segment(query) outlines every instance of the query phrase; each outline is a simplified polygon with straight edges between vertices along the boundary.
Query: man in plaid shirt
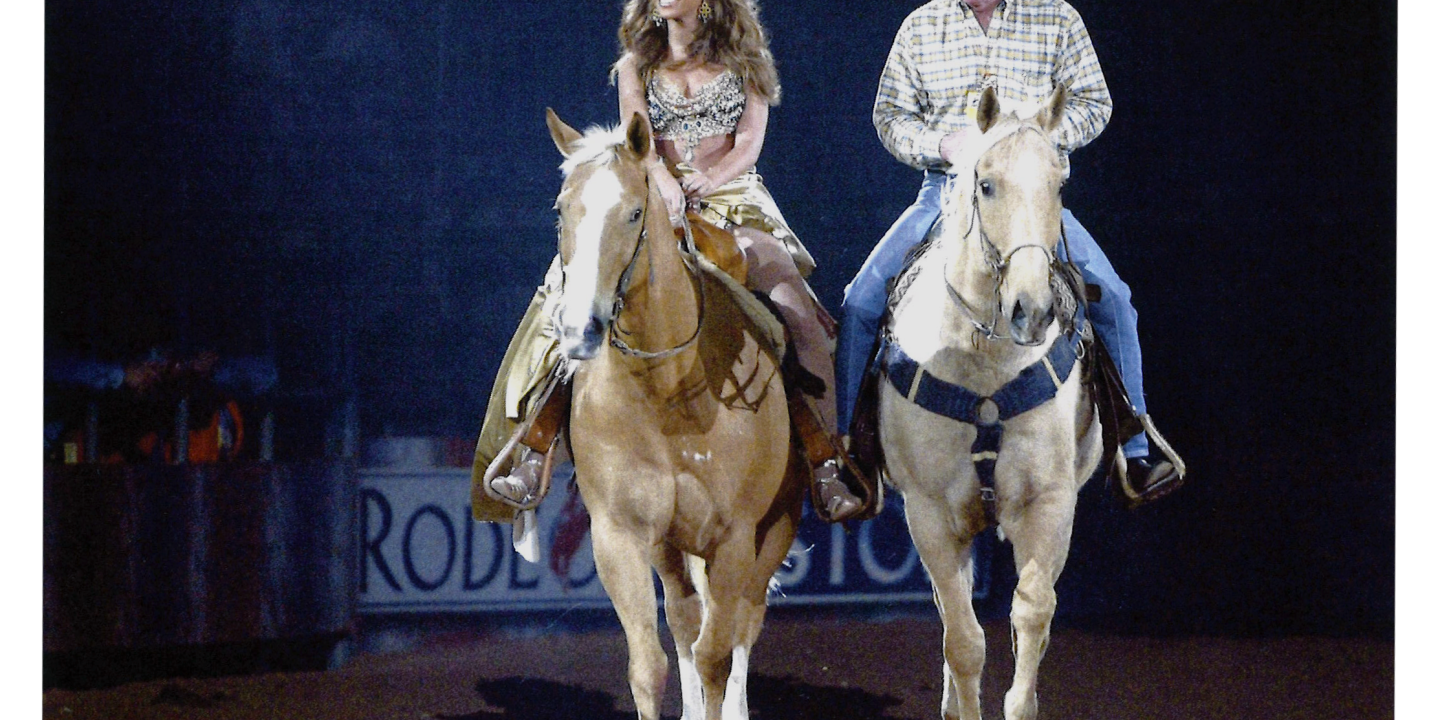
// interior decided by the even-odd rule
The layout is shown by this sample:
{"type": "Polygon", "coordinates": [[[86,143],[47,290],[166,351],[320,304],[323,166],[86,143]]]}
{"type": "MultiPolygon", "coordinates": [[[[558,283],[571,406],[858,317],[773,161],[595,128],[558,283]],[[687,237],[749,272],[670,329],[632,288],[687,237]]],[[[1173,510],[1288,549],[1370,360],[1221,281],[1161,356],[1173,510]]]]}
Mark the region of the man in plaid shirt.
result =
{"type": "MultiPolygon", "coordinates": [[[[1069,153],[1097,138],[1110,118],[1112,103],[1095,51],[1080,15],[1063,0],[932,0],[910,14],[899,29],[881,77],[872,117],[882,143],[897,159],[925,173],[917,199],[880,240],[845,291],[837,356],[839,426],[846,429],[887,299],[887,281],[900,271],[907,252],[926,237],[940,214],[941,196],[951,162],[977,130],[975,118],[982,89],[992,86],[1007,106],[1040,105],[1061,84],[1070,92],[1057,138],[1067,178],[1069,153]]],[[[1135,309],[1128,288],[1090,235],[1066,209],[1062,215],[1071,257],[1089,283],[1101,286],[1102,301],[1090,305],[1089,319],[1116,362],[1137,415],[1146,412],[1135,309]]],[[[1177,472],[1169,461],[1149,462],[1149,444],[1143,431],[1124,442],[1127,477],[1137,491],[1170,485],[1177,472]]]]}

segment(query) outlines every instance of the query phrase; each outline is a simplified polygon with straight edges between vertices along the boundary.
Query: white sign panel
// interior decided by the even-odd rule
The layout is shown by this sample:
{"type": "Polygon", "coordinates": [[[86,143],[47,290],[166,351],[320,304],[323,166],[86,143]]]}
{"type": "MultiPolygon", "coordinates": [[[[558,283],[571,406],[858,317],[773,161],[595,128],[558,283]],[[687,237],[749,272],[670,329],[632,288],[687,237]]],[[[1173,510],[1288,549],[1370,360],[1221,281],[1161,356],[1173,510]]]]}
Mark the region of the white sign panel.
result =
{"type": "MultiPolygon", "coordinates": [[[[588,536],[588,521],[568,476],[557,471],[553,490],[538,512],[542,563],[530,564],[512,550],[511,525],[473,522],[469,516],[469,469],[377,470],[361,470],[359,610],[364,613],[540,610],[552,608],[609,607],[609,602],[595,572],[588,536]]],[[[930,584],[907,533],[898,494],[889,493],[884,513],[848,532],[842,526],[824,524],[807,509],[789,557],[776,576],[780,588],[770,604],[860,603],[930,601],[930,584]]],[[[976,597],[984,597],[988,590],[988,552],[977,552],[976,597]]]]}

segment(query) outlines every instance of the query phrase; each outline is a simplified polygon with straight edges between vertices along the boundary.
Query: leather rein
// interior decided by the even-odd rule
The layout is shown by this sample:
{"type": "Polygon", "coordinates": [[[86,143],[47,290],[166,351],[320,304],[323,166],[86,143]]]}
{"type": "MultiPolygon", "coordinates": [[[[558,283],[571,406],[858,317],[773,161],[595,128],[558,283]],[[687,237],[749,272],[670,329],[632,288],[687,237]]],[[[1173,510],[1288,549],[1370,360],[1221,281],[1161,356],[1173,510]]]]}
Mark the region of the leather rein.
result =
{"type": "MultiPolygon", "coordinates": [[[[1001,300],[1001,287],[1013,256],[1021,250],[1033,248],[1041,250],[1046,255],[1049,269],[1049,278],[1053,280],[1059,260],[1049,247],[1035,243],[1030,243],[1019,245],[1003,256],[984,231],[979,209],[979,180],[977,167],[971,194],[971,214],[970,225],[961,240],[966,240],[975,234],[983,244],[984,260],[989,275],[994,278],[990,322],[986,323],[976,319],[982,315],[981,311],[970,304],[950,282],[948,267],[942,277],[951,300],[964,311],[968,319],[981,336],[989,340],[1016,340],[1011,336],[998,334],[995,329],[1000,324],[1001,300]]],[[[1068,259],[1069,255],[1068,241],[1062,219],[1060,231],[1060,243],[1064,245],[1068,259]]]]}
{"type": "Polygon", "coordinates": [[[696,250],[690,225],[687,219],[682,218],[684,240],[680,247],[682,261],[693,279],[699,280],[698,314],[695,330],[689,338],[678,345],[662,351],[647,351],[634,348],[623,340],[620,335],[632,335],[619,326],[619,318],[625,306],[625,294],[629,289],[633,274],[643,246],[651,260],[649,281],[653,287],[654,277],[653,255],[650,254],[648,238],[648,217],[651,203],[649,174],[646,175],[646,200],[641,220],[641,227],[632,256],[623,271],[617,283],[611,318],[611,330],[608,343],[623,354],[645,360],[659,360],[671,358],[691,347],[698,341],[704,321],[705,295],[705,283],[691,263],[696,250]]]}

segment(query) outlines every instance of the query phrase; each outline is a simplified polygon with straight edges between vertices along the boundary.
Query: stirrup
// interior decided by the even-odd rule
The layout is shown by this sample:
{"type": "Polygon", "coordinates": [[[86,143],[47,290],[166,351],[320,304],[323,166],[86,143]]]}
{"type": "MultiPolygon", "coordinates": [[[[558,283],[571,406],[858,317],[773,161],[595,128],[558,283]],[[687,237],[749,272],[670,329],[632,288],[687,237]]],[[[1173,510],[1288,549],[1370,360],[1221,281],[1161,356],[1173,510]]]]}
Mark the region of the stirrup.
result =
{"type": "MultiPolygon", "coordinates": [[[[1116,453],[1114,471],[1117,494],[1127,509],[1134,509],[1170,494],[1183,485],[1187,467],[1175,450],[1160,433],[1148,413],[1137,416],[1148,438],[1161,452],[1172,467],[1172,472],[1160,472],[1161,479],[1153,484],[1147,484],[1137,487],[1137,483],[1144,483],[1145,479],[1128,477],[1127,460],[1122,453],[1116,453]]],[[[1161,470],[1167,463],[1163,462],[1154,466],[1157,471],[1161,470]]]]}
{"type": "Polygon", "coordinates": [[[831,523],[842,522],[853,519],[864,510],[864,502],[858,497],[854,495],[840,478],[840,462],[836,457],[825,461],[813,469],[812,486],[813,505],[817,513],[824,520],[831,523]]]}
{"type": "Polygon", "coordinates": [[[528,419],[517,428],[505,445],[488,466],[482,478],[482,486],[487,496],[519,510],[530,510],[535,508],[548,492],[553,466],[554,451],[560,439],[560,432],[569,416],[570,383],[557,374],[549,378],[528,419]],[[510,482],[501,482],[502,487],[514,491],[508,493],[496,487],[496,481],[503,476],[509,476],[522,469],[526,461],[532,459],[532,453],[542,459],[538,472],[532,473],[538,482],[533,488],[526,482],[524,498],[518,500],[509,496],[520,493],[510,482]],[[521,453],[513,465],[509,462],[517,452],[521,453]]]}
{"type": "Polygon", "coordinates": [[[801,456],[811,470],[812,505],[820,518],[828,523],[869,519],[879,514],[883,504],[882,494],[858,472],[841,441],[825,431],[813,408],[801,397],[801,393],[787,387],[789,391],[789,407],[794,435],[801,456]],[[852,510],[845,507],[843,492],[859,505],[852,510]],[[840,500],[843,511],[837,515],[829,511],[836,500],[840,500]],[[847,475],[861,480],[853,484],[848,481],[847,475]]]}
{"type": "Polygon", "coordinates": [[[547,463],[547,456],[523,446],[520,457],[508,474],[493,478],[489,484],[490,489],[504,500],[518,507],[533,506],[538,500],[537,496],[541,485],[540,477],[547,463]]]}

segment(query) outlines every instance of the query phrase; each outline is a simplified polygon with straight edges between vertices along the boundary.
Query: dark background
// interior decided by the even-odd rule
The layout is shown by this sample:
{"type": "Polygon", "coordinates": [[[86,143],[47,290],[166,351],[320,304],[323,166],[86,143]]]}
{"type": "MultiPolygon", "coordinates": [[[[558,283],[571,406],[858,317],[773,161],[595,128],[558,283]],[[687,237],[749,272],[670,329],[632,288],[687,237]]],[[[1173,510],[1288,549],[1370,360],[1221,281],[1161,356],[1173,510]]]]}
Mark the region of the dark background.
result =
{"type": "MultiPolygon", "coordinates": [[[[618,0],[461,1],[457,0],[225,0],[197,3],[52,0],[45,5],[45,358],[128,363],[158,348],[273,358],[283,396],[356,399],[362,434],[474,436],[504,346],[551,254],[559,158],[542,125],[546,105],[575,127],[616,122],[616,98],[606,74],[617,53],[618,0]]],[[[1135,514],[1114,508],[1098,483],[1084,490],[1071,559],[1059,588],[1063,621],[1152,632],[1392,633],[1395,535],[1396,4],[1243,0],[1234,4],[1073,2],[1089,26],[1117,108],[1104,135],[1075,155],[1066,199],[1131,286],[1140,312],[1149,409],[1192,468],[1184,491],[1135,514]]],[[[811,281],[831,312],[870,247],[913,198],[920,177],[884,152],[869,120],[876,82],[898,23],[919,2],[772,0],[762,7],[784,88],[759,168],[795,230],[821,262],[811,281]]],[[[298,414],[280,435],[314,435],[315,420],[298,414]]]]}

